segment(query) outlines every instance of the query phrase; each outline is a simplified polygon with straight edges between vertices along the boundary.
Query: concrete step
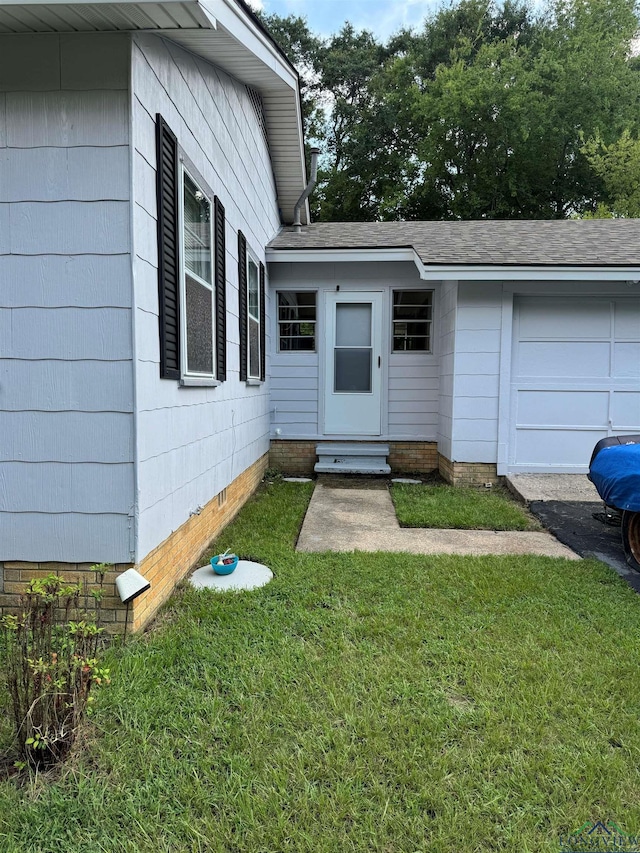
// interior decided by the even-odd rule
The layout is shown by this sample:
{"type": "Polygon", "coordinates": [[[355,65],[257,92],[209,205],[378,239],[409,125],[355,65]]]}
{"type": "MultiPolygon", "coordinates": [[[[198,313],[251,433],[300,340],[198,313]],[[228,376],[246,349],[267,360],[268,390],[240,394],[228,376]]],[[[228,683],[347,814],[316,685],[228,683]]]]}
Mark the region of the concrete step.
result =
{"type": "Polygon", "coordinates": [[[359,442],[332,442],[330,443],[320,444],[316,446],[316,453],[319,457],[326,456],[364,456],[387,457],[389,453],[389,445],[359,442]]]}
{"type": "Polygon", "coordinates": [[[321,460],[315,464],[314,469],[315,473],[352,474],[383,475],[389,474],[391,470],[389,465],[381,459],[368,457],[332,457],[332,461],[325,461],[321,460]]]}

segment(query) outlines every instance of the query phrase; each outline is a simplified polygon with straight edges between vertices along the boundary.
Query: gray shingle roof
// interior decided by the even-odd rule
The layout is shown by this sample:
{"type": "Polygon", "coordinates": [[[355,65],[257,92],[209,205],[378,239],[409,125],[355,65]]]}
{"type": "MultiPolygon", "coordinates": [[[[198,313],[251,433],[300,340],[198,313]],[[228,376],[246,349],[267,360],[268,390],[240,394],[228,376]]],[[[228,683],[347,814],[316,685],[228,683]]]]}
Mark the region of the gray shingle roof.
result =
{"type": "Polygon", "coordinates": [[[503,221],[425,222],[317,223],[304,227],[299,234],[287,227],[269,244],[269,248],[280,250],[366,249],[385,248],[414,248],[425,265],[522,265],[633,266],[640,265],[640,219],[612,220],[503,221]]]}

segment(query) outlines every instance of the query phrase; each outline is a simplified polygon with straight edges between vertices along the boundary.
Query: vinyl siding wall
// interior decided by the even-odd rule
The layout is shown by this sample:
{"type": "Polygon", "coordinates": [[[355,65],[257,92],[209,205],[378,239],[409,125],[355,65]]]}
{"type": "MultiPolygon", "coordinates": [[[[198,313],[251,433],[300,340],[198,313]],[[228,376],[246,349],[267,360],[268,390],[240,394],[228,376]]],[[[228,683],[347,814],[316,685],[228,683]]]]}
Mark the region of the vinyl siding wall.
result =
{"type": "Polygon", "coordinates": [[[132,556],[133,474],[133,408],[129,177],[129,36],[120,34],[0,35],[0,560],[87,562],[127,562],[132,556]]]}
{"type": "Polygon", "coordinates": [[[458,286],[456,281],[444,281],[442,284],[438,325],[439,347],[439,392],[438,451],[451,460],[453,420],[454,381],[455,365],[455,339],[458,286]]]}
{"type": "Polygon", "coordinates": [[[279,216],[268,148],[246,88],[220,70],[171,43],[154,36],[135,35],[133,50],[133,128],[134,244],[138,498],[138,528],[137,557],[139,561],[186,520],[269,450],[269,382],[253,387],[239,381],[239,351],[237,230],[241,228],[258,260],[264,261],[264,247],[279,229],[279,216]],[[227,381],[217,388],[181,388],[176,381],[159,379],[158,277],[157,272],[155,115],[160,112],[175,134],[185,154],[226,209],[227,340],[227,381]]]}
{"type": "Polygon", "coordinates": [[[273,263],[270,268],[270,283],[274,306],[271,332],[274,342],[271,359],[271,435],[281,439],[323,439],[323,403],[321,391],[323,386],[325,330],[323,326],[324,312],[323,291],[333,291],[339,285],[342,291],[386,291],[383,321],[383,393],[382,438],[386,440],[436,441],[438,427],[439,381],[438,350],[439,343],[438,322],[440,285],[421,281],[414,264],[407,262],[386,262],[382,263],[273,263]],[[392,353],[391,314],[391,290],[412,288],[434,290],[434,320],[432,330],[433,353],[392,353]],[[278,352],[276,290],[317,290],[316,352],[278,352]]]}
{"type": "Polygon", "coordinates": [[[458,303],[456,315],[455,346],[455,367],[451,456],[441,450],[451,461],[496,463],[497,455],[498,425],[498,401],[500,385],[500,359],[502,316],[502,295],[503,287],[501,282],[460,282],[458,286],[458,303]]]}

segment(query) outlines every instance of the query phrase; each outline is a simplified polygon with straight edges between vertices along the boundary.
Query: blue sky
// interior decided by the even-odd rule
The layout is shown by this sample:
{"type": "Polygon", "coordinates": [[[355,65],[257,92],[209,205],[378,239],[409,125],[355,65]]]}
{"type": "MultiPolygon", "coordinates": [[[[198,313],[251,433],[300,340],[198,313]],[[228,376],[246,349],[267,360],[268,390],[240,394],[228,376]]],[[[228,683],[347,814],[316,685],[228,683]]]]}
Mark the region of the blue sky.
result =
{"type": "Polygon", "coordinates": [[[426,16],[441,4],[439,0],[249,0],[250,6],[263,9],[266,13],[284,16],[292,14],[306,18],[311,30],[321,35],[329,35],[339,30],[345,21],[349,21],[358,29],[369,29],[380,39],[384,39],[402,27],[419,27],[426,16]]]}

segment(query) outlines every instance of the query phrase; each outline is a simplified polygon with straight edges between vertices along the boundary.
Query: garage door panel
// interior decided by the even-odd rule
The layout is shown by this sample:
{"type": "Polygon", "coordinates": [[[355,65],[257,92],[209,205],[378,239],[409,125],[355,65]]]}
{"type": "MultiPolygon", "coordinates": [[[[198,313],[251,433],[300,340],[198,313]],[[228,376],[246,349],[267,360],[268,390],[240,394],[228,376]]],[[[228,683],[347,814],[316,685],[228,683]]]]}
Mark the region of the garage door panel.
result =
{"type": "Polygon", "coordinates": [[[612,427],[614,431],[620,431],[633,430],[637,429],[640,424],[640,392],[627,391],[618,391],[613,394],[611,410],[612,427]]]}
{"type": "Polygon", "coordinates": [[[516,414],[518,431],[526,425],[570,428],[574,424],[578,423],[585,426],[606,429],[609,415],[609,392],[588,391],[548,390],[525,390],[518,393],[516,414]]]}
{"type": "Polygon", "coordinates": [[[608,377],[610,368],[610,344],[606,342],[587,342],[567,341],[547,342],[521,342],[516,365],[517,374],[521,377],[539,377],[551,378],[584,377],[599,378],[608,377]]]}
{"type": "Polygon", "coordinates": [[[525,429],[517,431],[516,444],[516,458],[520,466],[536,467],[573,468],[587,466],[594,446],[600,439],[606,437],[607,433],[604,429],[596,430],[530,430],[525,429]]]}
{"type": "Polygon", "coordinates": [[[611,322],[609,303],[600,300],[580,304],[573,300],[526,298],[520,301],[521,308],[519,328],[520,340],[542,338],[554,338],[560,340],[587,338],[610,338],[611,322]]]}
{"type": "Polygon", "coordinates": [[[595,442],[608,435],[640,432],[640,300],[623,297],[515,297],[510,393],[511,419],[507,468],[512,471],[586,471],[595,442]]]}
{"type": "Polygon", "coordinates": [[[640,379],[640,343],[624,342],[614,344],[614,357],[613,361],[615,378],[627,378],[640,379]]]}
{"type": "Polygon", "coordinates": [[[616,338],[640,341],[640,305],[634,303],[630,302],[618,302],[615,307],[614,333],[616,338]]]}

